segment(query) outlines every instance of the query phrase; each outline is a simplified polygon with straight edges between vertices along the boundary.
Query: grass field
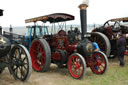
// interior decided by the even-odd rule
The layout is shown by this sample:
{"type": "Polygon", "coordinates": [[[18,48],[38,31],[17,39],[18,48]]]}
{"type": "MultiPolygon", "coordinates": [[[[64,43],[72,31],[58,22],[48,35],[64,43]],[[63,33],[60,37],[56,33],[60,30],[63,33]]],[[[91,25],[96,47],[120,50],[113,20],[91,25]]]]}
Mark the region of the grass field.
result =
{"type": "Polygon", "coordinates": [[[119,64],[119,63],[118,59],[110,60],[109,61],[109,66],[107,72],[103,75],[97,75],[92,73],[91,70],[87,69],[89,70],[86,72],[86,77],[85,75],[84,79],[80,80],[73,79],[69,79],[65,78],[66,79],[61,82],[60,81],[56,84],[61,85],[128,85],[128,56],[125,56],[125,61],[126,65],[124,67],[120,67],[119,64]]]}
{"type": "Polygon", "coordinates": [[[31,76],[29,80],[28,81],[28,82],[15,81],[11,76],[8,71],[9,70],[5,70],[1,75],[0,73],[0,85],[128,85],[128,56],[125,56],[125,61],[126,65],[124,67],[120,67],[119,64],[119,63],[118,59],[113,59],[109,60],[109,64],[108,69],[106,73],[102,75],[99,75],[93,74],[91,70],[90,69],[90,68],[87,69],[85,77],[83,79],[79,80],[72,78],[68,72],[68,70],[66,69],[61,69],[59,68],[55,65],[51,65],[51,67],[49,71],[47,72],[41,73],[33,71],[31,76]]]}

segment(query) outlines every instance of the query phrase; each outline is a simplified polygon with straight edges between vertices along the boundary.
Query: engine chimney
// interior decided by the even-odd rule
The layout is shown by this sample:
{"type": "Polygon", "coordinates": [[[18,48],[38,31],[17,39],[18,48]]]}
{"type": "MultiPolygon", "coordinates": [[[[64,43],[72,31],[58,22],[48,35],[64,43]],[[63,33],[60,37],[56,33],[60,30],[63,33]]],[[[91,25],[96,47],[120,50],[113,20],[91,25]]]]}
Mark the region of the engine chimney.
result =
{"type": "Polygon", "coordinates": [[[87,10],[86,10],[88,6],[88,2],[90,2],[88,0],[84,0],[82,4],[79,5],[80,10],[80,14],[81,26],[82,36],[82,38],[83,40],[87,31],[87,10]]]}
{"type": "Polygon", "coordinates": [[[0,16],[3,16],[3,11],[4,10],[0,9],[0,16]]]}

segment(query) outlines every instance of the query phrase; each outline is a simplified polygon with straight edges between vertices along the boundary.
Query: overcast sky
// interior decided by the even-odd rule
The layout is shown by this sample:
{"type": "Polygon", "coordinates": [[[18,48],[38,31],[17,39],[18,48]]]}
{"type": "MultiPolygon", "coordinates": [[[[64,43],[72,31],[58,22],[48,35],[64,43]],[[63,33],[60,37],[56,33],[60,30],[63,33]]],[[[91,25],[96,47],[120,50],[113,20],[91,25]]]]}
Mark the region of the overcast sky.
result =
{"type": "MultiPolygon", "coordinates": [[[[75,20],[71,22],[74,24],[80,24],[79,8],[78,7],[80,3],[82,3],[83,0],[0,0],[0,9],[4,9],[4,16],[0,17],[0,25],[5,26],[10,26],[8,25],[12,24],[12,26],[19,26],[26,25],[24,20],[29,18],[41,16],[53,13],[58,13],[62,12],[71,14],[75,16],[75,20]]],[[[128,0],[89,0],[89,6],[87,10],[87,18],[88,24],[92,24],[94,23],[98,24],[102,24],[107,20],[113,18],[124,17],[128,17],[128,0]]]]}

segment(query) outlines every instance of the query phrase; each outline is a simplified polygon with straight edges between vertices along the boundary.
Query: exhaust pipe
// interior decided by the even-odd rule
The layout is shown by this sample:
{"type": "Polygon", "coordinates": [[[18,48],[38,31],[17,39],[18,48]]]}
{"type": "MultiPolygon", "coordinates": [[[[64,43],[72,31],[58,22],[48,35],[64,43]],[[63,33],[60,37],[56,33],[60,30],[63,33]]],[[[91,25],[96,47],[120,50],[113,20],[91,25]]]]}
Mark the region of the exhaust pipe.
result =
{"type": "Polygon", "coordinates": [[[87,10],[86,10],[88,6],[89,1],[88,0],[84,0],[82,4],[79,5],[80,11],[80,15],[81,25],[82,37],[81,35],[82,39],[84,39],[87,32],[87,10]]]}

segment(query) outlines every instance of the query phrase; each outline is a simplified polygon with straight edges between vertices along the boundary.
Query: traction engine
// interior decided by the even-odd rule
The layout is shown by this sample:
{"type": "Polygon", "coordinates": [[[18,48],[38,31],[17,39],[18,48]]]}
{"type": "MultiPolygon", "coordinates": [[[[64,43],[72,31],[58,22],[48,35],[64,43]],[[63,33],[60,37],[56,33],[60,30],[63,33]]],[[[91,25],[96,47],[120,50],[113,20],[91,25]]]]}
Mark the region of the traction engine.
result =
{"type": "MultiPolygon", "coordinates": [[[[3,72],[6,67],[8,67],[10,74],[12,74],[15,79],[18,80],[24,81],[28,80],[31,74],[32,70],[32,66],[31,59],[30,55],[28,51],[23,45],[19,44],[11,43],[11,40],[10,40],[6,37],[2,35],[2,26],[0,29],[0,75],[3,72]]],[[[3,10],[0,9],[0,16],[4,15],[3,14],[3,10]]]]}
{"type": "MultiPolygon", "coordinates": [[[[93,42],[92,42],[88,40],[88,36],[92,37],[89,35],[87,35],[87,31],[86,14],[86,10],[87,6],[86,4],[82,4],[78,7],[80,7],[81,25],[81,33],[76,27],[75,30],[70,29],[68,32],[67,34],[66,31],[61,29],[58,33],[53,35],[54,34],[48,35],[44,35],[43,38],[36,38],[36,39],[32,41],[32,43],[30,47],[30,54],[32,58],[32,65],[34,69],[35,70],[40,72],[41,71],[48,71],[49,68],[51,63],[54,63],[58,65],[58,67],[63,67],[64,65],[68,67],[69,72],[73,78],[79,79],[83,77],[85,75],[86,67],[90,67],[92,71],[93,72],[97,74],[102,74],[106,71],[108,64],[108,60],[106,56],[102,51],[98,52],[94,51],[93,42]]],[[[44,17],[39,17],[31,19],[26,20],[27,24],[29,22],[44,21],[42,22],[49,21],[54,24],[53,20],[54,21],[58,22],[63,21],[75,19],[73,18],[75,17],[67,14],[60,14],[59,17],[60,18],[56,18],[58,14],[51,14],[46,17],[46,15],[44,20],[44,17]],[[51,16],[55,15],[54,16],[54,17],[51,16]],[[67,17],[69,18],[65,18],[65,17],[67,17]],[[62,16],[64,15],[64,17],[62,16]],[[71,16],[71,19],[70,18],[71,16]]]]}

